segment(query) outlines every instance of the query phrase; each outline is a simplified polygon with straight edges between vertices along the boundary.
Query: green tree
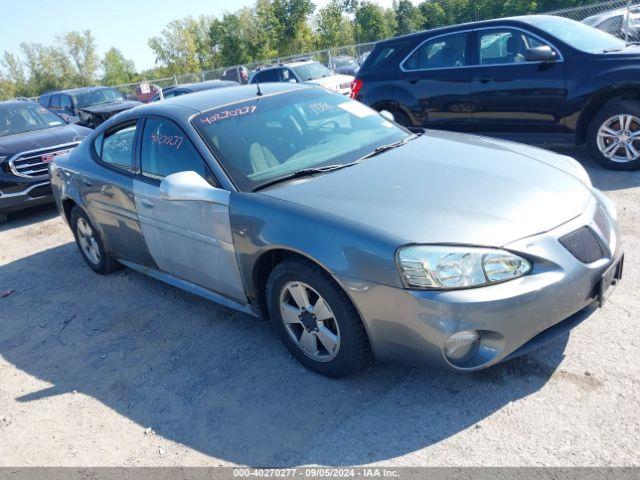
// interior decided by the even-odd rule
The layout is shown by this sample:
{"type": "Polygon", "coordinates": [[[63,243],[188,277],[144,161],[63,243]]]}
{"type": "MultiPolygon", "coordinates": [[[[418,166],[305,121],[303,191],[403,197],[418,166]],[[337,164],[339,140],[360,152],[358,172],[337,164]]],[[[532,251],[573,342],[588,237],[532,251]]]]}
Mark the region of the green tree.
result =
{"type": "Polygon", "coordinates": [[[426,29],[435,28],[446,25],[446,12],[442,5],[436,1],[429,0],[421,3],[418,7],[421,13],[422,19],[422,24],[421,28],[426,29]]]}
{"type": "Polygon", "coordinates": [[[394,0],[393,5],[393,11],[394,9],[397,24],[395,33],[398,35],[404,35],[418,30],[422,24],[422,18],[419,9],[414,6],[410,0],[394,0]]]}
{"type": "Polygon", "coordinates": [[[395,28],[391,28],[385,16],[384,10],[377,4],[367,1],[362,4],[356,9],[355,16],[357,35],[359,42],[367,43],[387,38],[393,35],[395,28]]]}
{"type": "Polygon", "coordinates": [[[117,85],[134,82],[137,77],[134,62],[124,57],[121,51],[113,47],[106,52],[102,61],[102,69],[103,71],[102,82],[108,85],[117,85]]]}
{"type": "Polygon", "coordinates": [[[278,51],[279,55],[285,55],[303,52],[311,50],[314,42],[313,33],[309,25],[308,20],[315,10],[315,5],[309,0],[273,0],[272,5],[274,15],[278,22],[276,29],[278,41],[278,51]]]}
{"type": "Polygon", "coordinates": [[[156,62],[165,67],[166,73],[173,74],[191,73],[214,67],[214,59],[210,41],[210,27],[212,19],[203,15],[197,18],[188,17],[171,21],[162,31],[159,36],[153,37],[147,42],[156,55],[156,62]]]}
{"type": "Polygon", "coordinates": [[[349,20],[344,13],[344,6],[341,0],[332,0],[327,5],[319,10],[315,17],[315,21],[317,36],[317,47],[323,49],[340,46],[349,45],[354,44],[354,32],[353,25],[349,20]]]}
{"type": "MultiPolygon", "coordinates": [[[[74,70],[72,83],[79,85],[87,85],[93,83],[96,78],[99,65],[99,59],[96,50],[95,40],[89,29],[82,32],[72,31],[58,37],[57,40],[61,47],[57,52],[59,56],[66,57],[72,65],[74,70]]],[[[61,58],[62,62],[66,63],[67,60],[61,58]]]]}

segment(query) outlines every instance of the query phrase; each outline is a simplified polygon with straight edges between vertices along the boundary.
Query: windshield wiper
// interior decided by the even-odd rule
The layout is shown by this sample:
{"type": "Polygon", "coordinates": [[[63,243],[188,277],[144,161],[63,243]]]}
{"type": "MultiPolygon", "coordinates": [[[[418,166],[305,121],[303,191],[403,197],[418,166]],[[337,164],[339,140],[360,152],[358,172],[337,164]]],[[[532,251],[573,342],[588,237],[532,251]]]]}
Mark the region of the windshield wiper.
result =
{"type": "Polygon", "coordinates": [[[419,137],[420,135],[416,134],[412,134],[397,142],[392,143],[384,145],[377,147],[371,152],[360,158],[358,161],[364,160],[375,156],[385,152],[392,149],[399,147],[414,139],[419,137]]]}
{"type": "Polygon", "coordinates": [[[302,169],[278,178],[273,179],[261,184],[251,191],[255,192],[273,185],[279,183],[293,179],[319,174],[331,172],[351,166],[355,165],[359,161],[355,161],[350,163],[330,165],[320,167],[308,168],[302,169]]]}

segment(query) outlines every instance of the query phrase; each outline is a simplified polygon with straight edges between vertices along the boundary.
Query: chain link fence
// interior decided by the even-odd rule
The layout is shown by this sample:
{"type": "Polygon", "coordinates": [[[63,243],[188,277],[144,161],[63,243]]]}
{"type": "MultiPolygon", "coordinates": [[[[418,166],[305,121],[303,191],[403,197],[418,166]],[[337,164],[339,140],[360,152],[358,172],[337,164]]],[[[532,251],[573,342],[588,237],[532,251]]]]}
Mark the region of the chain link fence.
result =
{"type": "Polygon", "coordinates": [[[601,30],[618,37],[630,43],[636,42],[640,41],[640,0],[623,0],[621,1],[610,1],[570,8],[551,11],[546,14],[561,16],[572,19],[601,30]]]}
{"type": "MultiPolygon", "coordinates": [[[[170,77],[117,86],[127,97],[146,102],[150,100],[156,92],[156,88],[165,88],[172,85],[213,80],[232,80],[241,83],[248,83],[251,73],[269,66],[305,60],[315,60],[340,73],[354,74],[375,46],[375,42],[371,42],[303,53],[295,55],[274,58],[252,63],[225,67],[193,73],[187,73],[170,77]]],[[[604,31],[631,43],[640,42],[640,0],[614,0],[546,12],[545,14],[566,17],[604,31]]]]}

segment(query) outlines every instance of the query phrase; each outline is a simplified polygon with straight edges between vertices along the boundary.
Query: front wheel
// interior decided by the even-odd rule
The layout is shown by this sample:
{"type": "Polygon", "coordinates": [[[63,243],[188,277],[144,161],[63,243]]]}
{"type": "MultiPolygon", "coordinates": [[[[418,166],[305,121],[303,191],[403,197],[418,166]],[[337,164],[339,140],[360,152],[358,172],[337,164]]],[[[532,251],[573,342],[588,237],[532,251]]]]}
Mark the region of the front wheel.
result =
{"type": "Polygon", "coordinates": [[[269,278],[267,286],[267,304],[271,320],[283,341],[292,354],[306,367],[320,374],[335,378],[341,377],[364,366],[370,360],[370,351],[368,339],[363,325],[357,312],[347,296],[335,283],[329,275],[311,262],[300,259],[284,260],[275,267],[269,278]]]}
{"type": "Polygon", "coordinates": [[[631,100],[621,100],[611,102],[595,115],[590,124],[587,133],[587,146],[594,159],[602,166],[608,169],[628,171],[640,169],[640,102],[631,100]]]}

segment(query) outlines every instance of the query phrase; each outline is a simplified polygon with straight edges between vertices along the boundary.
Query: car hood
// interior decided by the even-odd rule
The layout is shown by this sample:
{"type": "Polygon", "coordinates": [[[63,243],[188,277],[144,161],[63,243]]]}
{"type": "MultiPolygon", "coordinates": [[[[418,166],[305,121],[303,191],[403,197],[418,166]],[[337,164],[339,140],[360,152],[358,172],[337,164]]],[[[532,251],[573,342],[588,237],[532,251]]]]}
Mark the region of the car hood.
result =
{"type": "Polygon", "coordinates": [[[133,108],[137,106],[142,104],[141,102],[129,100],[123,101],[117,101],[99,104],[94,105],[81,108],[80,110],[90,113],[105,113],[118,112],[133,108]]]}
{"type": "Polygon", "coordinates": [[[353,76],[340,74],[334,75],[322,78],[311,80],[308,83],[319,85],[327,89],[337,91],[349,87],[354,78],[353,76]]]}
{"type": "Polygon", "coordinates": [[[482,137],[443,132],[430,131],[400,147],[371,158],[357,165],[330,173],[279,184],[260,193],[327,213],[376,231],[398,243],[454,243],[490,246],[502,246],[515,240],[547,231],[580,215],[593,198],[590,188],[579,179],[578,168],[572,159],[540,149],[482,137]]]}
{"type": "Polygon", "coordinates": [[[22,152],[80,141],[89,134],[92,130],[77,125],[69,124],[60,126],[2,137],[0,137],[0,155],[5,156],[13,155],[22,152]]]}

